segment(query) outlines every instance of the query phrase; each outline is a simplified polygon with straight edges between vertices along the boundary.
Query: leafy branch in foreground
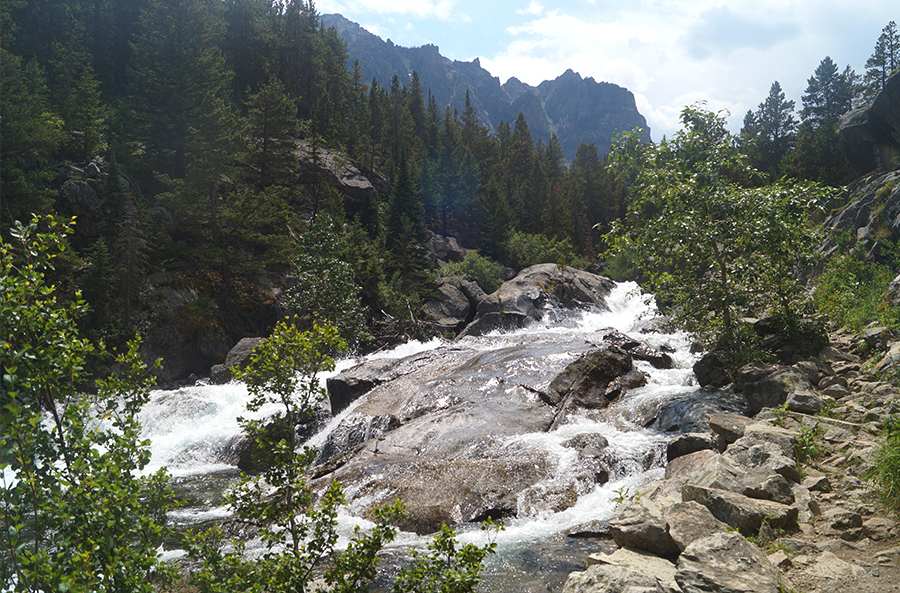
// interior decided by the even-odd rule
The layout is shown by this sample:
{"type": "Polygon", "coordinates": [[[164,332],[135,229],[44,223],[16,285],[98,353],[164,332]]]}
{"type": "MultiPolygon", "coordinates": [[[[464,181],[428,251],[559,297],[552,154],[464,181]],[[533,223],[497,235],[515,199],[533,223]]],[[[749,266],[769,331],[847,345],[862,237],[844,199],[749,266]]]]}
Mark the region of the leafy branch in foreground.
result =
{"type": "MultiPolygon", "coordinates": [[[[312,414],[314,404],[325,396],[317,374],[335,369],[332,354],[346,349],[346,344],[333,326],[316,324],[307,332],[285,321],[278,324],[270,337],[257,347],[247,367],[237,372],[252,396],[246,408],[254,412],[269,404],[278,404],[280,410],[265,422],[241,419],[243,429],[256,451],[265,451],[267,456],[260,475],[243,477],[227,497],[237,519],[259,526],[264,552],[252,558],[241,541],[229,541],[218,528],[187,537],[186,549],[192,558],[202,563],[191,579],[202,593],[241,591],[292,592],[306,591],[320,578],[331,591],[349,593],[367,589],[377,575],[378,553],[398,534],[395,525],[406,513],[402,502],[373,510],[374,526],[366,532],[357,527],[345,550],[338,550],[337,513],[345,498],[339,481],[330,482],[317,504],[306,472],[316,453],[307,447],[299,451],[293,426],[312,414]]],[[[401,573],[396,592],[416,591],[469,592],[479,582],[483,559],[495,549],[493,543],[480,547],[469,544],[458,547],[453,530],[446,526],[431,545],[432,555],[415,554],[414,568],[401,573]]]]}
{"type": "Polygon", "coordinates": [[[245,590],[286,591],[304,591],[328,561],[333,564],[323,577],[338,590],[351,591],[374,578],[378,551],[397,534],[393,525],[403,511],[402,505],[396,504],[376,511],[376,526],[364,535],[359,530],[344,553],[337,551],[337,508],[345,502],[339,482],[331,482],[318,505],[314,504],[314,494],[306,479],[306,471],[316,454],[308,448],[298,451],[294,425],[313,414],[314,404],[325,397],[317,373],[335,369],[332,354],[346,349],[346,344],[333,326],[315,324],[311,330],[302,332],[289,322],[280,322],[268,339],[256,348],[248,366],[236,373],[247,385],[251,398],[247,405],[248,411],[257,411],[267,404],[277,404],[280,410],[266,421],[239,419],[255,451],[265,451],[266,459],[260,475],[245,476],[227,496],[237,518],[260,526],[260,534],[265,550],[258,558],[247,558],[242,542],[230,542],[232,550],[225,552],[227,542],[218,529],[189,537],[187,547],[190,556],[202,560],[202,566],[192,579],[202,592],[245,590]]]}
{"type": "Polygon", "coordinates": [[[166,532],[164,515],[172,500],[165,470],[143,478],[139,474],[150,460],[149,443],[140,439],[139,409],[148,401],[151,381],[138,354],[139,341],[131,341],[127,352],[116,359],[121,373],[97,381],[89,394],[83,391],[88,382],[83,370],[84,360],[95,348],[77,334],[76,321],[87,309],[79,294],[69,301],[61,297],[47,279],[56,258],[68,250],[63,236],[72,232],[72,225],[49,216],[32,220],[26,225],[17,222],[10,233],[13,240],[0,246],[0,325],[4,329],[0,338],[0,425],[0,506],[2,510],[0,545],[0,579],[13,591],[153,592],[152,581],[165,575],[169,568],[159,562],[156,552],[166,532]]]}

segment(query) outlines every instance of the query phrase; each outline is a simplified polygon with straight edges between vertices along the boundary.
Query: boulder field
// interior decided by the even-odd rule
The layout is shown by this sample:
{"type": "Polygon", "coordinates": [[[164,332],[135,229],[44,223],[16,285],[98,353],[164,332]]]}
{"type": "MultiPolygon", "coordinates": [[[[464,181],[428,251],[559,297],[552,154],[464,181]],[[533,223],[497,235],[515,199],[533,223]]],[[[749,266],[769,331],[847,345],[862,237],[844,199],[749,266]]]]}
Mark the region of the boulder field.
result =
{"type": "Polygon", "coordinates": [[[743,393],[754,416],[724,412],[708,413],[707,430],[681,434],[669,443],[665,479],[645,484],[617,507],[605,540],[598,540],[599,552],[589,555],[586,570],[569,575],[563,593],[597,593],[610,591],[686,593],[877,592],[900,591],[900,546],[896,512],[884,510],[865,485],[864,475],[877,449],[877,436],[887,415],[900,413],[900,397],[895,386],[877,380],[850,350],[851,336],[833,333],[831,346],[818,358],[788,365],[751,365],[741,370],[743,393]]]}

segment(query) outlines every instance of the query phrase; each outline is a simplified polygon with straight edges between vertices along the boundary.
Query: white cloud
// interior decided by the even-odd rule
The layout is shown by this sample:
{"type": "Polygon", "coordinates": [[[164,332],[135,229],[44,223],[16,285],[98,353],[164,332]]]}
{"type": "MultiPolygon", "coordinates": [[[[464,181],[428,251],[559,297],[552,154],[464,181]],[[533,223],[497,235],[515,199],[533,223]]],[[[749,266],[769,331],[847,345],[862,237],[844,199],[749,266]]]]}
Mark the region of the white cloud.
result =
{"type": "Polygon", "coordinates": [[[705,99],[709,109],[729,109],[729,125],[737,132],[745,112],[763,101],[772,82],[777,79],[798,108],[806,82],[822,58],[829,54],[842,69],[848,63],[860,73],[883,26],[897,15],[886,0],[792,0],[757,0],[752,4],[737,0],[562,0],[544,6],[545,0],[487,3],[482,0],[318,0],[320,12],[336,11],[351,19],[376,24],[367,28],[377,34],[394,34],[394,41],[413,46],[428,42],[454,48],[444,53],[466,62],[479,55],[482,66],[503,82],[513,76],[532,85],[557,77],[570,68],[583,76],[624,86],[634,93],[638,109],[648,120],[654,140],[680,129],[679,114],[683,107],[705,99]],[[393,18],[402,23],[412,22],[416,29],[406,32],[388,22],[393,18]],[[467,25],[467,13],[475,17],[474,26],[467,25]]]}
{"type": "Polygon", "coordinates": [[[544,9],[543,5],[536,0],[532,0],[530,4],[526,8],[517,10],[515,12],[520,15],[540,15],[544,9]]]}

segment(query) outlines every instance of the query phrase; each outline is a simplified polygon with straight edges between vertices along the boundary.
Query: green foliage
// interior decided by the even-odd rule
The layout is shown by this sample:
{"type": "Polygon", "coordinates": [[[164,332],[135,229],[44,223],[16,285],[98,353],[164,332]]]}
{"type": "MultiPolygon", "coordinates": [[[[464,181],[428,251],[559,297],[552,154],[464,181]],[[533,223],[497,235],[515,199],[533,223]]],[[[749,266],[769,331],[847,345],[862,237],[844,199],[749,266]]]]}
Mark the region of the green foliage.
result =
{"type": "Polygon", "coordinates": [[[895,275],[891,268],[870,258],[860,246],[856,245],[829,260],[822,274],[815,281],[813,297],[816,306],[831,322],[858,332],[873,321],[881,325],[900,329],[900,312],[886,302],[885,296],[889,284],[895,275]]]}
{"type": "Polygon", "coordinates": [[[742,348],[737,319],[742,315],[762,312],[776,306],[787,319],[794,319],[803,290],[797,274],[811,266],[818,236],[808,219],[824,193],[813,186],[785,183],[758,187],[759,174],[748,166],[725,127],[723,116],[696,108],[686,108],[681,115],[684,128],[670,140],[653,146],[618,146],[611,160],[622,175],[635,178],[637,191],[630,205],[627,222],[615,225],[609,239],[613,253],[627,253],[636,259],[663,309],[677,326],[693,333],[702,346],[734,353],[742,348]]]}
{"type": "Polygon", "coordinates": [[[151,459],[147,441],[141,440],[137,414],[149,397],[150,382],[138,354],[139,341],[130,342],[127,352],[115,359],[121,373],[89,384],[83,370],[86,358],[95,352],[91,344],[78,336],[75,324],[86,308],[79,295],[67,301],[45,277],[66,249],[64,235],[72,232],[71,226],[48,216],[13,226],[10,242],[2,244],[2,273],[0,277],[0,368],[3,377],[0,386],[0,474],[3,536],[0,541],[0,580],[16,591],[104,591],[117,592],[154,591],[152,581],[170,570],[159,563],[156,552],[165,534],[165,513],[172,503],[165,470],[146,477],[137,476],[151,459]]]}
{"type": "Polygon", "coordinates": [[[298,256],[295,262],[297,273],[297,284],[289,290],[286,296],[288,304],[297,310],[300,317],[310,323],[314,321],[329,324],[337,328],[341,336],[353,347],[368,344],[372,339],[365,326],[365,311],[360,299],[360,288],[353,267],[346,256],[348,249],[346,237],[342,236],[325,215],[319,215],[311,229],[298,238],[298,256]]]}
{"type": "Polygon", "coordinates": [[[0,124],[0,188],[0,218],[5,229],[15,220],[28,220],[32,214],[43,214],[50,210],[54,192],[47,187],[51,174],[45,167],[48,161],[58,150],[65,139],[62,120],[50,110],[46,82],[43,70],[33,61],[23,66],[19,57],[12,54],[4,48],[0,48],[0,96],[2,100],[2,116],[0,124]]]}
{"type": "MultiPolygon", "coordinates": [[[[453,528],[443,525],[440,531],[429,545],[427,555],[413,550],[414,563],[412,567],[402,569],[395,579],[392,593],[472,593],[480,581],[485,558],[495,553],[496,543],[492,541],[482,546],[468,544],[458,545],[453,528]]],[[[489,521],[482,524],[482,530],[495,533],[504,527],[489,521]]]]}
{"type": "Polygon", "coordinates": [[[873,53],[865,65],[866,70],[864,78],[864,96],[868,101],[872,101],[884,87],[885,83],[890,75],[900,66],[900,38],[895,21],[889,21],[876,42],[873,53]]]}
{"type": "MultiPolygon", "coordinates": [[[[316,454],[308,448],[298,452],[293,424],[311,416],[315,403],[326,397],[317,373],[334,369],[332,354],[346,349],[346,344],[333,326],[315,324],[311,331],[301,331],[292,324],[280,321],[269,338],[256,348],[247,367],[236,372],[236,376],[247,384],[251,397],[247,405],[248,411],[257,411],[266,404],[278,404],[281,410],[266,424],[260,421],[239,419],[244,431],[256,450],[266,452],[268,458],[261,473],[256,476],[245,476],[226,496],[238,519],[261,524],[260,535],[266,551],[256,559],[246,558],[242,543],[234,543],[232,551],[225,551],[225,542],[220,531],[214,530],[190,536],[186,548],[191,556],[203,563],[192,579],[202,592],[245,590],[286,591],[304,591],[313,576],[313,570],[334,554],[337,541],[337,508],[344,502],[340,483],[329,485],[317,506],[313,504],[314,496],[306,480],[305,470],[316,454]],[[285,430],[272,430],[280,424],[285,430]]],[[[333,582],[357,583],[368,579],[377,561],[375,553],[382,543],[392,539],[396,531],[390,524],[403,511],[401,506],[395,505],[379,513],[377,527],[367,536],[358,535],[349,549],[352,557],[336,564],[348,573],[333,576],[333,582]]]]}
{"type": "Polygon", "coordinates": [[[900,517],[900,416],[895,414],[885,419],[882,440],[873,455],[874,465],[866,476],[873,489],[878,495],[889,510],[900,517]]]}
{"type": "Polygon", "coordinates": [[[477,250],[468,250],[462,261],[449,263],[439,270],[439,274],[450,282],[457,285],[462,280],[469,280],[474,281],[488,294],[498,290],[503,281],[501,277],[503,267],[489,258],[479,254],[477,250]]]}
{"type": "MultiPolygon", "coordinates": [[[[190,580],[203,593],[242,591],[293,592],[306,590],[319,574],[331,591],[349,593],[367,590],[376,575],[379,551],[397,535],[395,524],[406,515],[401,502],[374,510],[375,527],[364,533],[358,526],[345,550],[337,550],[337,509],[344,501],[341,485],[333,480],[316,505],[305,472],[316,453],[308,448],[298,452],[292,424],[312,414],[314,404],[326,396],[316,374],[334,369],[332,354],[347,348],[334,327],[314,325],[312,330],[302,332],[288,322],[280,322],[267,340],[256,348],[247,367],[234,372],[246,383],[252,397],[246,408],[253,412],[268,404],[278,404],[282,409],[267,423],[240,419],[243,429],[256,448],[267,452],[269,458],[261,474],[243,478],[226,496],[238,519],[260,525],[260,536],[266,551],[250,558],[242,542],[228,542],[218,528],[187,536],[186,548],[190,556],[201,563],[190,580]],[[287,430],[271,430],[280,422],[287,430]]],[[[494,542],[481,547],[470,544],[459,546],[452,529],[445,526],[424,555],[414,552],[415,564],[398,575],[394,590],[398,592],[428,591],[469,593],[480,580],[483,559],[494,551],[494,542]]],[[[490,522],[483,529],[500,529],[490,522]]]]}
{"type": "Polygon", "coordinates": [[[803,464],[818,459],[823,454],[824,450],[821,442],[824,436],[824,430],[818,425],[812,427],[804,426],[800,429],[795,446],[795,456],[798,464],[803,464]]]}
{"type": "Polygon", "coordinates": [[[559,240],[540,234],[533,234],[515,231],[509,237],[503,246],[503,253],[501,260],[517,271],[533,265],[544,263],[562,263],[575,267],[585,267],[585,263],[576,254],[572,245],[568,239],[559,240]]]}

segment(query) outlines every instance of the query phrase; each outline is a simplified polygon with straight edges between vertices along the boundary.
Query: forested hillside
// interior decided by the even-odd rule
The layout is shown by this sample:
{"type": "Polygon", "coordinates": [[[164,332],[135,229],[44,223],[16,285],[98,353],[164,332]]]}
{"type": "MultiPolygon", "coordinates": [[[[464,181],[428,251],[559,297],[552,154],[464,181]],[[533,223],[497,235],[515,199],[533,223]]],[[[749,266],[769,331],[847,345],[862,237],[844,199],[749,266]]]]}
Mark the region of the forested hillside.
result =
{"type": "MultiPolygon", "coordinates": [[[[324,28],[312,1],[230,0],[10,0],[2,6],[2,152],[0,225],[5,233],[15,221],[50,212],[78,218],[70,240],[76,254],[57,266],[60,287],[81,290],[91,309],[82,327],[90,337],[121,345],[137,329],[164,350],[204,351],[197,364],[174,374],[199,373],[244,335],[263,335],[286,312],[308,324],[315,318],[333,320],[356,347],[433,331],[417,321],[423,304],[433,296],[436,261],[423,246],[429,232],[455,237],[469,252],[462,273],[490,275],[497,265],[518,268],[545,260],[586,267],[609,247],[602,235],[627,211],[637,172],[613,168],[594,143],[579,146],[569,167],[557,137],[536,141],[523,114],[488,131],[469,100],[461,112],[440,104],[413,72],[410,81],[371,79],[356,63],[348,64],[347,49],[334,28],[324,28]],[[377,190],[360,202],[337,190],[327,169],[336,154],[350,159],[377,190]]],[[[799,121],[777,82],[757,111],[748,113],[742,133],[725,138],[770,180],[785,176],[837,184],[848,180],[836,130],[837,120],[882,79],[873,75],[864,86],[849,67],[842,72],[826,57],[810,79],[799,121]]],[[[622,137],[615,146],[626,151],[633,137],[622,137]]]]}

